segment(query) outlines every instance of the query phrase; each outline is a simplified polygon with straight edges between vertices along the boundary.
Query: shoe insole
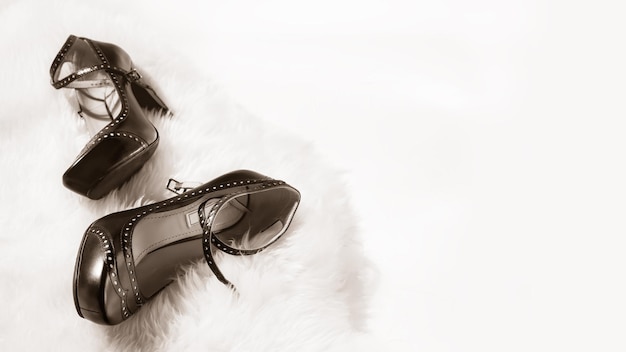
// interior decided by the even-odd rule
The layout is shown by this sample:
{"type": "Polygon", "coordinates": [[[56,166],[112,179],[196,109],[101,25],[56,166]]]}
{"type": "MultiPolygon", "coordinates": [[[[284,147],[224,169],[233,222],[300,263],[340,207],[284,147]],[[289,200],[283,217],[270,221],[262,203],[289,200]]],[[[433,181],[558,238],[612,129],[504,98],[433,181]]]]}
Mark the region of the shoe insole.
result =
{"type": "MultiPolygon", "coordinates": [[[[204,199],[199,200],[185,207],[170,211],[150,214],[142,218],[135,227],[132,236],[132,248],[137,279],[141,286],[140,289],[145,297],[150,297],[171,282],[175,277],[180,266],[203,258],[204,254],[202,248],[202,229],[199,223],[198,210],[200,204],[204,199]]],[[[212,232],[218,232],[237,223],[247,212],[245,207],[249,196],[244,195],[223,205],[212,226],[212,232]]],[[[209,210],[219,199],[208,199],[205,209],[209,210]]]]}
{"type": "MultiPolygon", "coordinates": [[[[120,114],[122,106],[118,93],[110,79],[109,75],[103,71],[96,71],[82,77],[67,85],[67,88],[75,88],[68,90],[70,102],[75,101],[75,107],[80,115],[84,120],[87,128],[91,136],[95,135],[120,114]]],[[[64,62],[60,68],[60,76],[64,77],[76,72],[77,67],[71,62],[64,62]]]]}
{"type": "MultiPolygon", "coordinates": [[[[132,236],[132,247],[136,274],[142,294],[146,297],[150,297],[174,280],[181,265],[196,261],[204,257],[202,239],[202,229],[199,223],[198,208],[206,198],[202,198],[189,205],[174,210],[150,214],[141,218],[135,227],[132,236]]],[[[211,226],[212,234],[222,242],[233,248],[252,250],[263,248],[274,241],[285,232],[299,202],[299,195],[296,191],[286,188],[276,188],[245,194],[232,198],[220,206],[211,226]]],[[[205,214],[220,200],[214,198],[208,200],[205,206],[205,214]]]]}

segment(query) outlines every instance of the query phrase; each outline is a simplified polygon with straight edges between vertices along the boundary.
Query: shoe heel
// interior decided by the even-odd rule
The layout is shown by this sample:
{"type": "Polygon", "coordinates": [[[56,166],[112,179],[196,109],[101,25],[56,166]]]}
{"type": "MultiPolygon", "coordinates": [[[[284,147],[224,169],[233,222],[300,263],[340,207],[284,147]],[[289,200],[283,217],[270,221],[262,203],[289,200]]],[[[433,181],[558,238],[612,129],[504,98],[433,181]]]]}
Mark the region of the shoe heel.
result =
{"type": "Polygon", "coordinates": [[[158,95],[154,89],[149,85],[142,80],[132,82],[132,90],[135,97],[140,105],[144,108],[149,110],[153,110],[159,111],[170,116],[173,115],[171,111],[161,98],[158,95]]]}

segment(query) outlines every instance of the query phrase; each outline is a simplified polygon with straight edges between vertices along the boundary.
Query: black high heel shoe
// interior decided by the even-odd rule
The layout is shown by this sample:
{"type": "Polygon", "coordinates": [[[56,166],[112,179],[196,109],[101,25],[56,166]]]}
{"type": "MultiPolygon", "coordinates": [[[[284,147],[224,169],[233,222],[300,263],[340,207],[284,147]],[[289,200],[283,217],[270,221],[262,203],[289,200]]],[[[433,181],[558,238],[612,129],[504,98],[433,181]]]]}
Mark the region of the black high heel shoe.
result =
{"type": "Polygon", "coordinates": [[[213,254],[214,249],[232,255],[249,255],[257,253],[275,242],[287,230],[300,201],[299,191],[284,182],[275,180],[252,171],[240,170],[229,173],[170,199],[141,207],[108,215],[92,223],[86,231],[81,243],[76,263],[73,284],[74,300],[79,315],[96,323],[114,325],[124,321],[173,280],[181,266],[203,258],[220,281],[234,288],[217,267],[213,254]]]}
{"type": "Polygon", "coordinates": [[[143,109],[169,114],[169,109],[135,69],[128,54],[115,45],[70,35],[52,63],[50,70],[52,84],[56,89],[73,87],[79,109],[79,113],[84,119],[93,136],[91,140],[64,174],[63,183],[69,189],[92,199],[99,199],[119,186],[137,171],[155,152],[159,139],[158,132],[148,119],[143,109]]]}

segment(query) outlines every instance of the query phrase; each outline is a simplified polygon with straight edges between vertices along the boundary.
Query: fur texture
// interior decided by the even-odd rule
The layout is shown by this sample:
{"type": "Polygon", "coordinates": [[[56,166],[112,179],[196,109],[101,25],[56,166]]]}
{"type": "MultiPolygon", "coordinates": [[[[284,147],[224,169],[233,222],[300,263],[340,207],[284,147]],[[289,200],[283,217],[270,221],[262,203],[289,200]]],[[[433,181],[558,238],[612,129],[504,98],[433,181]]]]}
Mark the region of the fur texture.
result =
{"type": "Polygon", "coordinates": [[[0,350],[127,351],[195,351],[313,351],[346,350],[364,343],[362,328],[370,271],[359,241],[358,230],[340,172],[328,166],[308,143],[291,137],[279,128],[250,115],[213,84],[208,70],[193,66],[153,33],[142,31],[145,25],[135,15],[140,7],[114,2],[98,8],[75,1],[53,3],[11,2],[2,5],[0,14],[1,42],[3,57],[0,132],[1,164],[4,172],[0,190],[4,200],[0,220],[0,301],[4,304],[0,328],[0,350]],[[217,280],[203,262],[186,268],[184,274],[129,320],[115,327],[98,326],[76,316],[72,296],[72,275],[79,240],[90,222],[109,213],[157,201],[170,196],[164,187],[168,178],[204,182],[224,173],[245,167],[288,182],[302,192],[302,203],[287,235],[266,252],[250,257],[219,257],[220,266],[241,292],[237,298],[217,280]],[[143,74],[151,77],[175,115],[171,118],[152,118],[162,138],[155,156],[128,183],[102,200],[92,201],[67,191],[61,184],[61,175],[90,137],[78,116],[61,92],[50,87],[48,67],[69,33],[117,44],[129,53],[143,74]]]}

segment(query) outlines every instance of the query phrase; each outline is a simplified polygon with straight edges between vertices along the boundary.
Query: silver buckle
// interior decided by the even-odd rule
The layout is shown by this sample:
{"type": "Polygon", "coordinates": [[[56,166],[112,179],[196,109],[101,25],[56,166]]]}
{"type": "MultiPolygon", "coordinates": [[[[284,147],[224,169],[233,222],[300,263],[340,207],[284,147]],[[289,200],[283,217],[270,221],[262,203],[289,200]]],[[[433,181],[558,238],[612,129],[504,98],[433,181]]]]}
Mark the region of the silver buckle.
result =
{"type": "Polygon", "coordinates": [[[172,178],[170,178],[166,186],[166,189],[170,190],[170,191],[179,195],[184,193],[188,191],[201,185],[201,183],[199,182],[180,182],[172,178]]]}
{"type": "Polygon", "coordinates": [[[126,74],[130,82],[133,82],[138,80],[142,78],[142,76],[134,69],[131,70],[131,71],[126,74]]]}

